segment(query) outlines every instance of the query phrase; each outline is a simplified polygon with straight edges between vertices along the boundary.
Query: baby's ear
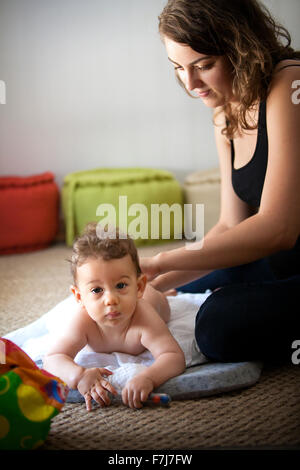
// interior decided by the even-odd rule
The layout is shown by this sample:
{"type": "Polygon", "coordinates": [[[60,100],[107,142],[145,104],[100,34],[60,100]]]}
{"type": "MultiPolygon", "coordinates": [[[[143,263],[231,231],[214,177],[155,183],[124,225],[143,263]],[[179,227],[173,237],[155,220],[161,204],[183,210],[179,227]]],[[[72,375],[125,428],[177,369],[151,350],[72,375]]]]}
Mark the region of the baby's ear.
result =
{"type": "Polygon", "coordinates": [[[81,303],[81,295],[79,290],[75,285],[71,285],[70,288],[70,290],[73,294],[75,298],[78,303],[81,303]]]}
{"type": "Polygon", "coordinates": [[[138,291],[138,298],[142,298],[143,295],[147,284],[147,276],[144,274],[140,274],[137,281],[138,291]]]}

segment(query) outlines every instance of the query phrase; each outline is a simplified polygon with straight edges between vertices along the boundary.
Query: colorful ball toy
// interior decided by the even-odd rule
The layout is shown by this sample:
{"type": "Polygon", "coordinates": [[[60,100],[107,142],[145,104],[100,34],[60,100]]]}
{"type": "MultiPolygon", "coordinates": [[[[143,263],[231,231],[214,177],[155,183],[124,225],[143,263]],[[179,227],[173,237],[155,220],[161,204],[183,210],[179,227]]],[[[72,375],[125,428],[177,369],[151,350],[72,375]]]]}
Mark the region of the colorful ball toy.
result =
{"type": "Polygon", "coordinates": [[[34,449],[43,444],[49,432],[52,418],[60,412],[68,394],[68,388],[62,380],[37,367],[25,352],[12,342],[0,337],[2,352],[5,348],[5,361],[1,360],[0,367],[0,449],[34,449]]]}

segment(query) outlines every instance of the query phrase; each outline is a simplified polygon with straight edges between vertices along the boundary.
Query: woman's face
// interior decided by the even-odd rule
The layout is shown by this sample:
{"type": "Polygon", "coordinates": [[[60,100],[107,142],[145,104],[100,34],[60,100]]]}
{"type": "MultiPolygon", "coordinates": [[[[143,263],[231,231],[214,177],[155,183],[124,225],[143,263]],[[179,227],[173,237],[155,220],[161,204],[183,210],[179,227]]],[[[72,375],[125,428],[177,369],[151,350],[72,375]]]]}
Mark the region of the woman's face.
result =
{"type": "Polygon", "coordinates": [[[235,100],[232,90],[232,76],[229,61],[225,56],[211,56],[199,53],[195,51],[189,46],[176,42],[165,36],[164,41],[169,59],[173,64],[179,78],[182,82],[187,90],[200,97],[206,106],[213,108],[224,105],[227,101],[234,102],[235,100]]]}

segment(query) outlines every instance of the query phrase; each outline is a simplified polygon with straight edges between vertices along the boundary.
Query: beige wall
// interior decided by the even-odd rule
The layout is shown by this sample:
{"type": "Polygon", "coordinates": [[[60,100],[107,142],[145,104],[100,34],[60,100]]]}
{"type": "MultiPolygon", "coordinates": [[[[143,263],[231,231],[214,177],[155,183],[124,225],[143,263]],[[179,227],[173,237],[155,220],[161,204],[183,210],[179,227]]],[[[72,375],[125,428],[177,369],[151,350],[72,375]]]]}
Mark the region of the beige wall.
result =
{"type": "MultiPolygon", "coordinates": [[[[14,174],[25,175],[50,170],[55,172],[59,185],[65,174],[78,170],[103,166],[150,166],[169,169],[180,179],[191,171],[213,167],[218,164],[211,121],[211,111],[197,100],[189,99],[175,81],[171,67],[157,33],[157,18],[166,0],[0,0],[0,79],[6,84],[6,104],[0,104],[0,174],[14,174]]],[[[291,30],[295,45],[300,48],[300,34],[298,26],[300,15],[300,0],[264,0],[291,30]]]]}

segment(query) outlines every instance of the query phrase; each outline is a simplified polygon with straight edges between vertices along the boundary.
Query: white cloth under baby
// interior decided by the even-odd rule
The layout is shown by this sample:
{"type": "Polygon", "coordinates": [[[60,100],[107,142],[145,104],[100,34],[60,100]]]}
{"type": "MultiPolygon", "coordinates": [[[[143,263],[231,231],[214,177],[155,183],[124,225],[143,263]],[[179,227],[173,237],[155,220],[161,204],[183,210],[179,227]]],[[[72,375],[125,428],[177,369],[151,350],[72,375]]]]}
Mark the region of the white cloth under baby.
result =
{"type": "MultiPolygon", "coordinates": [[[[18,345],[36,362],[43,359],[54,339],[67,327],[79,307],[73,296],[69,296],[33,323],[7,334],[5,337],[18,345]]],[[[207,358],[199,351],[194,337],[195,317],[200,307],[211,293],[211,292],[200,294],[186,294],[180,293],[176,296],[168,297],[171,311],[171,318],[168,324],[170,331],[183,350],[187,367],[208,362],[207,358]]],[[[123,388],[126,382],[152,363],[154,359],[148,350],[137,356],[116,352],[110,354],[98,353],[89,351],[84,347],[75,357],[75,362],[85,367],[104,367],[113,372],[109,379],[119,393],[123,388]]]]}

